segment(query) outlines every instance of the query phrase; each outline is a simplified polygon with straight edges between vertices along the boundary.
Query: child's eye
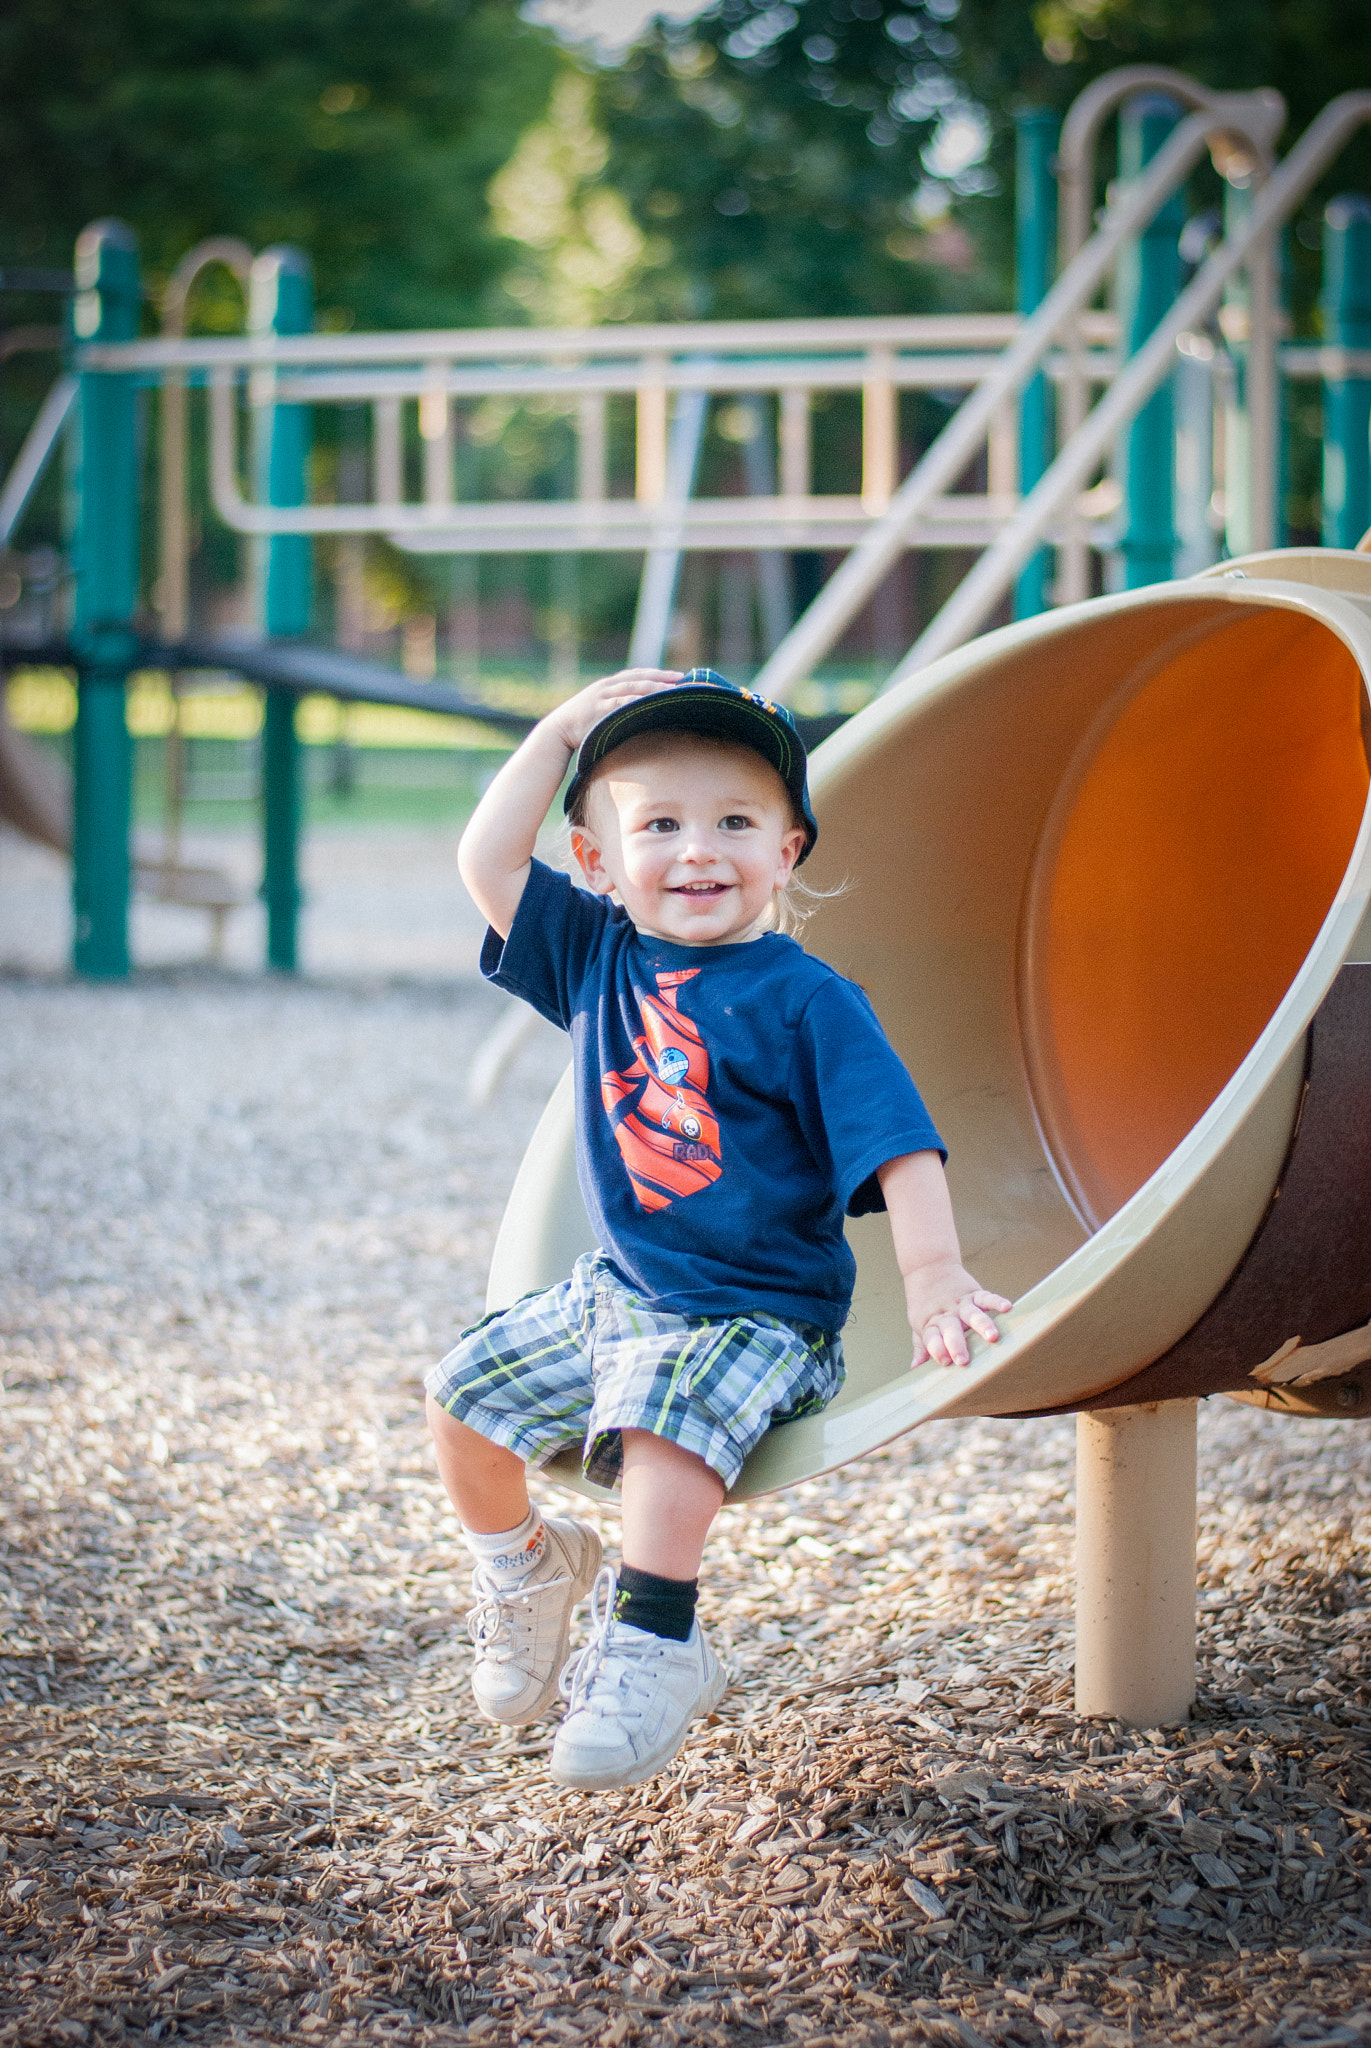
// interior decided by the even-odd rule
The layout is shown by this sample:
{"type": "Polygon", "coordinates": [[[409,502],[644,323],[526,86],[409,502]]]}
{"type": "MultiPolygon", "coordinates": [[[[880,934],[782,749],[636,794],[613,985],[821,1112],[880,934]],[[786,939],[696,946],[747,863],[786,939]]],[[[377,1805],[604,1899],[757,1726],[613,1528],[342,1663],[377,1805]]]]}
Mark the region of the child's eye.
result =
{"type": "Polygon", "coordinates": [[[720,820],[720,829],[731,832],[748,830],[752,828],[753,822],[748,816],[741,814],[731,814],[720,820]]]}
{"type": "Polygon", "coordinates": [[[666,816],[649,819],[643,829],[650,833],[668,833],[679,829],[678,823],[674,818],[666,816]]]}

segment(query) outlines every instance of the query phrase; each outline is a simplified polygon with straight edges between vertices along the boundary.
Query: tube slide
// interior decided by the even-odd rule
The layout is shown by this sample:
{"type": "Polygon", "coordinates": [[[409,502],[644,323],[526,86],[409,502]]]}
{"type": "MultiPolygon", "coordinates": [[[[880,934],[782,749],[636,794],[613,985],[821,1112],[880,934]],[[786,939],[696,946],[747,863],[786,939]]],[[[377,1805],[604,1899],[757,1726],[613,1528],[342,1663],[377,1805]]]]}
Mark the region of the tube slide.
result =
{"type": "MultiPolygon", "coordinates": [[[[1359,1381],[1328,1373],[1300,1397],[1298,1345],[1357,1364],[1355,1330],[1371,1320],[1371,832],[1368,822],[1371,557],[1296,549],[1250,558],[1190,580],[1091,601],[995,631],[897,686],[850,721],[814,754],[810,781],[822,833],[809,871],[817,885],[847,888],[815,913],[805,944],[865,986],[950,1145],[949,1175],[968,1265],[1016,1302],[997,1347],[977,1343],[969,1369],[911,1368],[901,1286],[883,1216],[849,1224],[859,1268],[843,1394],[825,1413],[772,1431],[747,1464],[738,1498],[814,1476],[934,1416],[1021,1413],[1133,1404],[1232,1389],[1272,1398],[1256,1369],[1287,1360],[1279,1398],[1298,1412],[1340,1412],[1320,1391],[1363,1397],[1359,1381]]],[[[488,1300],[494,1308],[563,1277],[591,1238],[576,1183],[569,1075],[551,1098],[516,1179],[494,1254],[488,1300]]],[[[570,1454],[556,1475],[583,1485],[570,1454]]]]}

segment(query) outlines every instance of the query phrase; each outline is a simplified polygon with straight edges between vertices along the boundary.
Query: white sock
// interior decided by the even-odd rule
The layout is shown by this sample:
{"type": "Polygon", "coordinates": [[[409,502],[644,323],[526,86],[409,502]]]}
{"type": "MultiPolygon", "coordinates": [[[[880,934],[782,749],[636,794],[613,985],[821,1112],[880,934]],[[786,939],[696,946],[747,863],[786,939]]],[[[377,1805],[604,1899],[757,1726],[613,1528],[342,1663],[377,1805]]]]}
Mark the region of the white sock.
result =
{"type": "Polygon", "coordinates": [[[542,1513],[532,1505],[524,1521],[510,1531],[489,1534],[462,1528],[468,1547],[484,1574],[502,1588],[514,1589],[534,1570],[544,1554],[546,1543],[542,1513]]]}

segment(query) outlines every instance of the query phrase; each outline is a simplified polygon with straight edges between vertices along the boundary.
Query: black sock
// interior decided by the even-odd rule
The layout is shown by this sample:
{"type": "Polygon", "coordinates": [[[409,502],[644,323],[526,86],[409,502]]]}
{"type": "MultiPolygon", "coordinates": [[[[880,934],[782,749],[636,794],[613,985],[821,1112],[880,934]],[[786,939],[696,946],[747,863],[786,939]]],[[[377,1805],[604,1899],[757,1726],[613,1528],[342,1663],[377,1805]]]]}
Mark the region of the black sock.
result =
{"type": "Polygon", "coordinates": [[[697,1597],[698,1579],[683,1581],[663,1577],[624,1565],[620,1567],[614,1619],[666,1639],[685,1641],[690,1637],[697,1597]]]}

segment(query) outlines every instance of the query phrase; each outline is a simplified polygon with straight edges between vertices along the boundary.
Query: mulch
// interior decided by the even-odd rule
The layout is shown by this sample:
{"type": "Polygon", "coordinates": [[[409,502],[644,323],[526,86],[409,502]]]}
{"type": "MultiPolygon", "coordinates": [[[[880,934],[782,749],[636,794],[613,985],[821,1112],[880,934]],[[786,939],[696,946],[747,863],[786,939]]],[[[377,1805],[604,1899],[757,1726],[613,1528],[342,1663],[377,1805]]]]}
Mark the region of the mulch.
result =
{"type": "Polygon", "coordinates": [[[662,1780],[618,1794],[565,1794],[544,1775],[550,1728],[494,1730],[469,1710],[466,1650],[452,1623],[466,1584],[410,1400],[376,1393],[348,1431],[312,1438],[307,1414],[253,1414],[192,1384],[195,1411],[147,1427],[132,1386],[104,1428],[63,1389],[9,1357],[6,1402],[19,1496],[5,1530],[12,1627],[6,1639],[0,2042],[300,2036],[317,2040],[949,2042],[1358,2040],[1371,2035],[1371,1883],[1364,1697],[1365,1586],[1345,1544],[1264,1560],[1206,1616],[1208,1685],[1194,1725],[1136,1735],[1071,1714],[1066,1606],[1068,1434],[1057,1424],[1024,1547],[974,1504],[1015,1444],[1009,1425],[946,1428],[926,1463],[899,1446],[852,1472],[726,1516],[706,1617],[736,1676],[726,1700],[662,1780]],[[104,1462],[90,1490],[45,1497],[54,1440],[104,1462]],[[1225,1689],[1219,1667],[1237,1651],[1248,1687],[1270,1659],[1262,1701],[1225,1689]],[[950,1463],[960,1468],[958,1509],[917,1513],[950,1463]],[[1279,1685],[1292,1650],[1305,1683],[1279,1685]]]}
{"type": "MultiPolygon", "coordinates": [[[[477,1287],[498,1199],[496,1124],[476,1184],[406,1211],[403,1188],[429,1176],[427,1124],[393,1147],[370,1212],[344,1213],[337,1190],[368,1112],[282,1194],[200,1215],[181,1181],[165,1243],[191,1276],[172,1282],[144,1243],[138,1203],[103,1157],[90,1098],[69,1105],[87,1207],[109,1185],[90,1230],[54,1193],[60,1144],[27,1183],[32,1218],[0,1310],[0,2045],[129,2040],[550,2043],[1069,2044],[1334,2044],[1371,2040],[1371,1686],[1365,1442],[1357,1423],[1304,1424],[1216,1401],[1202,1413],[1201,1697],[1188,1727],[1140,1732],[1071,1712],[1071,1422],[936,1424],[839,1474],[724,1513],[706,1574],[701,1617],[733,1674],[721,1706],[659,1781],[615,1794],[568,1794],[545,1774],[552,1723],[505,1732],[476,1717],[467,1688],[468,1566],[432,1469],[416,1384],[455,1261],[477,1287]],[[433,1220],[465,1202],[458,1248],[433,1220]]],[[[44,995],[43,1034],[95,1032],[106,1060],[147,1058],[146,1101],[191,1114],[165,1072],[172,988],[112,1045],[92,1000],[44,995]]],[[[247,1132],[242,1159],[294,1158],[266,1044],[231,1128],[247,1132]]],[[[397,1036],[385,993],[337,999],[379,1045],[397,1036]]],[[[316,1138],[303,1067],[281,1082],[316,1138]]],[[[283,1030],[302,1030],[306,998],[284,995],[283,1030]]],[[[0,1087],[4,1115],[32,1119],[32,1100],[0,1087]]],[[[244,1027],[228,995],[223,1060],[244,1027]]],[[[202,1002],[198,1058],[218,1072],[202,1002]]]]}

